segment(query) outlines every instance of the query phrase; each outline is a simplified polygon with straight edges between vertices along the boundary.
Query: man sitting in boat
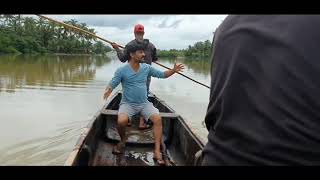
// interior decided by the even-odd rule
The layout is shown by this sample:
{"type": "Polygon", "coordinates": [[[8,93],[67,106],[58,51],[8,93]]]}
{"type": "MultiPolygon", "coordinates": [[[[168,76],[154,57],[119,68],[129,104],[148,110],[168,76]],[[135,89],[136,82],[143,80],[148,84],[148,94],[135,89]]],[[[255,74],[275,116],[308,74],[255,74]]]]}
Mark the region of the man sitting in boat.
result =
{"type": "MultiPolygon", "coordinates": [[[[146,63],[152,66],[152,62],[158,61],[157,52],[155,45],[148,40],[150,39],[144,39],[144,35],[145,31],[144,30],[144,26],[140,24],[136,24],[134,28],[134,33],[135,39],[131,41],[125,46],[124,50],[120,49],[118,44],[114,43],[111,44],[114,49],[116,50],[119,60],[124,63],[125,62],[130,58],[128,58],[127,47],[128,45],[132,45],[141,44],[145,47],[144,52],[145,52],[144,63],[146,63]]],[[[140,118],[139,129],[141,130],[146,129],[150,127],[149,125],[145,124],[145,120],[142,118],[140,118]]],[[[152,96],[149,91],[149,90],[151,79],[149,76],[146,82],[147,88],[147,92],[148,96],[152,96]]],[[[132,125],[129,122],[128,126],[132,125]]]]}
{"type": "Polygon", "coordinates": [[[134,45],[127,46],[127,51],[129,59],[127,64],[117,69],[114,76],[106,89],[104,95],[104,99],[107,99],[110,95],[113,89],[114,89],[121,83],[123,92],[118,113],[118,125],[117,129],[122,140],[114,147],[113,153],[118,154],[122,154],[125,146],[126,136],[125,129],[128,123],[134,115],[141,113],[145,120],[149,120],[153,121],[155,142],[154,158],[158,164],[163,165],[164,163],[160,150],[160,146],[162,137],[162,124],[158,109],[154,107],[152,103],[148,101],[147,94],[147,89],[146,82],[149,76],[160,78],[168,78],[176,72],[182,71],[185,67],[181,64],[175,64],[173,69],[165,71],[160,71],[149,65],[145,63],[141,63],[145,56],[144,50],[144,46],[139,44],[134,45]]]}

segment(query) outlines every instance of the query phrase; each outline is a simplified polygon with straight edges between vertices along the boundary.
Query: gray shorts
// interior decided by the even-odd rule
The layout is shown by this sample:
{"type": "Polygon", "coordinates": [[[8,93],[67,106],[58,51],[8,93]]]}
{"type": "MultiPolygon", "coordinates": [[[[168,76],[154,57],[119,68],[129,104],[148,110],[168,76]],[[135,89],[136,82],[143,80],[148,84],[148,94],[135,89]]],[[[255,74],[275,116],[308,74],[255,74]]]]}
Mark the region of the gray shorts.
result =
{"type": "Polygon", "coordinates": [[[132,116],[133,116],[140,113],[143,117],[145,121],[148,121],[151,115],[155,114],[159,114],[159,110],[153,106],[154,105],[150,102],[146,102],[148,103],[138,104],[133,104],[125,103],[121,103],[119,109],[118,114],[123,113],[127,114],[129,118],[129,121],[131,121],[132,116]]]}

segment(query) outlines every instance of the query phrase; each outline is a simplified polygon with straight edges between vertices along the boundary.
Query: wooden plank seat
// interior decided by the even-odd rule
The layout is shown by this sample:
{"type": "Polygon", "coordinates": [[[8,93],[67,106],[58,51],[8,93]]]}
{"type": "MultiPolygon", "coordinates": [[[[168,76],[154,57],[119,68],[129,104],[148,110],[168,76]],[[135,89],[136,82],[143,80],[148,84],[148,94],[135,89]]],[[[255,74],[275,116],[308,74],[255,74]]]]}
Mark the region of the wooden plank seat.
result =
{"type": "MultiPolygon", "coordinates": [[[[175,113],[171,113],[161,112],[159,113],[162,118],[175,118],[179,117],[179,115],[175,113]]],[[[118,114],[118,110],[105,109],[100,112],[103,114],[108,115],[112,115],[117,116],[118,114]]]]}

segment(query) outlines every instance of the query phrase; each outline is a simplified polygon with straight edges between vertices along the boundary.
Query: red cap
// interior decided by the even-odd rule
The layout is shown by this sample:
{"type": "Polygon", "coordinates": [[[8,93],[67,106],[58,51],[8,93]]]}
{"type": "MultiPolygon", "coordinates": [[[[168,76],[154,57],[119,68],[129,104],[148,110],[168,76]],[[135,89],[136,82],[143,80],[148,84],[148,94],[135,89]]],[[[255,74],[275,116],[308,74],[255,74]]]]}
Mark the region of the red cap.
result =
{"type": "Polygon", "coordinates": [[[134,29],[134,33],[139,32],[144,32],[144,26],[140,24],[136,24],[138,25],[135,25],[134,29]]]}

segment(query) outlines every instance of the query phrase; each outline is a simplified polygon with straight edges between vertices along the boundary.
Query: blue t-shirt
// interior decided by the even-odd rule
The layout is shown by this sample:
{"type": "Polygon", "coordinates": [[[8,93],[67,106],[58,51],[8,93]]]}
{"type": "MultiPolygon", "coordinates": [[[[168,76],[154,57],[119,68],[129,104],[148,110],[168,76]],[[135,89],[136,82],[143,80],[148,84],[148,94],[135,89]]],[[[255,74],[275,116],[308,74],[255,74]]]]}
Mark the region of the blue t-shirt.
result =
{"type": "Polygon", "coordinates": [[[156,69],[150,65],[145,63],[141,63],[139,69],[136,73],[132,68],[129,63],[117,69],[109,85],[112,87],[112,90],[116,88],[120,83],[121,82],[123,91],[121,103],[122,102],[133,104],[137,104],[144,103],[148,102],[147,95],[147,88],[146,83],[148,76],[150,76],[160,78],[165,78],[165,73],[156,69]]]}

